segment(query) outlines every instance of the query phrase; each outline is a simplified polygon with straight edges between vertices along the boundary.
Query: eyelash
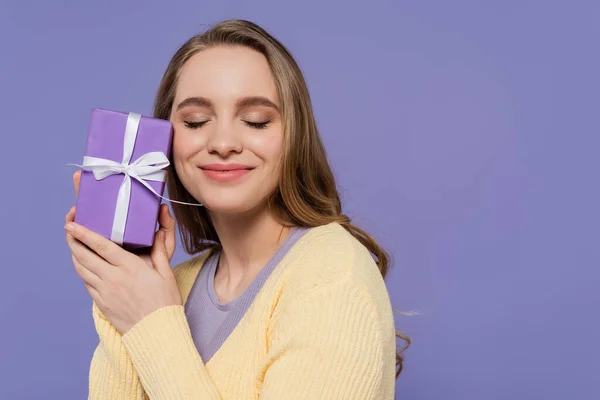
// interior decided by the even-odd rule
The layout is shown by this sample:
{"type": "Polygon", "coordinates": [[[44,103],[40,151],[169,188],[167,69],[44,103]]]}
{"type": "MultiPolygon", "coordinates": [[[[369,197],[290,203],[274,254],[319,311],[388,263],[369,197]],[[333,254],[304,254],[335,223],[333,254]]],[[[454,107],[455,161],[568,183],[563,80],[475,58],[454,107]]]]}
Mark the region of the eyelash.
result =
{"type": "Polygon", "coordinates": [[[255,129],[263,129],[267,127],[267,126],[271,121],[272,120],[268,120],[266,121],[260,122],[256,122],[244,121],[247,125],[255,129]]]}
{"type": "MultiPolygon", "coordinates": [[[[255,129],[263,129],[267,127],[267,125],[272,121],[270,120],[266,120],[268,121],[258,122],[242,121],[245,123],[249,126],[255,129]]],[[[186,127],[192,129],[196,129],[202,127],[207,121],[192,122],[188,121],[184,121],[186,127]]]]}
{"type": "Polygon", "coordinates": [[[206,121],[194,122],[184,121],[185,124],[187,128],[194,129],[196,129],[200,127],[209,121],[206,121]]]}

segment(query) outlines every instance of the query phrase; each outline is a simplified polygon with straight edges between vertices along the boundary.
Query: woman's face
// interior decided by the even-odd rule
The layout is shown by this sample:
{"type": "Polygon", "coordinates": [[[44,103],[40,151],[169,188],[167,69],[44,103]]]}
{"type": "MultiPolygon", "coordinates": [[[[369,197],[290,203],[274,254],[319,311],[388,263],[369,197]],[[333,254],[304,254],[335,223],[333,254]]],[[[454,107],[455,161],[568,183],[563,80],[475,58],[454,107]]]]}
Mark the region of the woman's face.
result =
{"type": "Polygon", "coordinates": [[[173,152],[174,167],[180,180],[190,194],[212,212],[221,213],[241,213],[266,204],[266,200],[274,191],[278,182],[283,144],[283,128],[280,112],[280,105],[274,80],[266,59],[262,54],[244,47],[214,47],[199,52],[186,62],[180,73],[170,119],[174,127],[173,152]]]}

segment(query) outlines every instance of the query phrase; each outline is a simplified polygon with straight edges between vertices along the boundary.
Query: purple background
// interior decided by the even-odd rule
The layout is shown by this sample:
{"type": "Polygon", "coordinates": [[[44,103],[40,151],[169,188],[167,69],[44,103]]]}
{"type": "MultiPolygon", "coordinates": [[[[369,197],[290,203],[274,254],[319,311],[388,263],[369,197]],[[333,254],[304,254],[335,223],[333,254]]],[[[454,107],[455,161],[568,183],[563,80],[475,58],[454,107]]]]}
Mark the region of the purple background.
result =
{"type": "MultiPolygon", "coordinates": [[[[0,3],[0,101],[3,165],[1,219],[4,227],[0,292],[0,399],[85,399],[89,364],[97,340],[91,316],[91,300],[74,269],[64,240],[63,219],[74,200],[69,163],[81,162],[91,109],[96,107],[149,113],[158,82],[172,54],[189,36],[224,18],[247,18],[262,24],[291,49],[307,76],[318,120],[349,214],[394,253],[396,265],[387,283],[396,309],[420,311],[420,316],[397,318],[397,326],[415,339],[397,389],[399,399],[600,399],[599,238],[600,55],[600,5],[591,1],[387,1],[377,2],[269,1],[49,1],[5,0],[0,3]]],[[[186,258],[180,249],[174,262],[186,258]]]]}

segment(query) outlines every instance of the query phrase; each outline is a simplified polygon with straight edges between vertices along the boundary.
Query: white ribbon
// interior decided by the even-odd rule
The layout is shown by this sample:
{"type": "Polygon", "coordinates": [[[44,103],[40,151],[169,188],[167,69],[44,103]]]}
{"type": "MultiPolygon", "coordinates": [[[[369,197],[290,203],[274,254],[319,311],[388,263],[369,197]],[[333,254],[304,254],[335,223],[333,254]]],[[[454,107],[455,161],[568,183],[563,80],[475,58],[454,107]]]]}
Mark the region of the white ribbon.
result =
{"type": "Polygon", "coordinates": [[[70,164],[92,172],[96,180],[101,180],[115,174],[124,174],[124,179],[119,189],[110,240],[122,246],[129,207],[131,192],[131,178],[135,179],[157,196],[170,202],[195,206],[202,206],[202,204],[188,203],[167,199],[156,192],[146,181],[155,181],[164,182],[166,178],[165,168],[171,164],[163,152],[150,152],[143,155],[130,164],[139,126],[141,115],[136,113],[129,113],[126,125],[124,142],[123,161],[119,163],[108,159],[84,156],[83,165],[70,164]]]}

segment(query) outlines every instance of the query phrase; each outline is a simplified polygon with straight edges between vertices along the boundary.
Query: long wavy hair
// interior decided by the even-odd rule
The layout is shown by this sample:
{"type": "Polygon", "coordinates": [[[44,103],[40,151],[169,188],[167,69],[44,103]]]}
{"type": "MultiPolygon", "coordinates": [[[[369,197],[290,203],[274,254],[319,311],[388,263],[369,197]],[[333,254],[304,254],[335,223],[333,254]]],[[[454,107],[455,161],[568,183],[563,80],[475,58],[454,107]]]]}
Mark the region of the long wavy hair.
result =
{"type": "MultiPolygon", "coordinates": [[[[256,24],[245,20],[228,20],[215,25],[206,31],[192,37],[178,49],[171,60],[159,85],[154,106],[154,117],[169,120],[174,100],[178,77],[183,65],[194,55],[204,49],[216,46],[242,46],[255,50],[265,56],[274,77],[281,106],[282,119],[284,126],[284,149],[280,177],[277,188],[268,200],[268,205],[280,222],[287,226],[306,226],[313,227],[337,222],[364,245],[374,256],[384,279],[389,269],[389,256],[368,233],[352,224],[350,218],[342,213],[342,208],[334,177],[326,157],[326,153],[318,131],[306,82],[298,65],[288,50],[277,40],[256,24]]],[[[190,255],[219,245],[219,238],[204,207],[191,207],[173,203],[172,208],[179,227],[185,251],[190,255]]],[[[185,202],[197,202],[183,186],[171,165],[167,171],[167,182],[169,197],[185,202]]],[[[402,353],[410,343],[410,339],[397,330],[396,335],[407,343],[396,355],[396,378],[401,373],[403,360],[402,353]]]]}

